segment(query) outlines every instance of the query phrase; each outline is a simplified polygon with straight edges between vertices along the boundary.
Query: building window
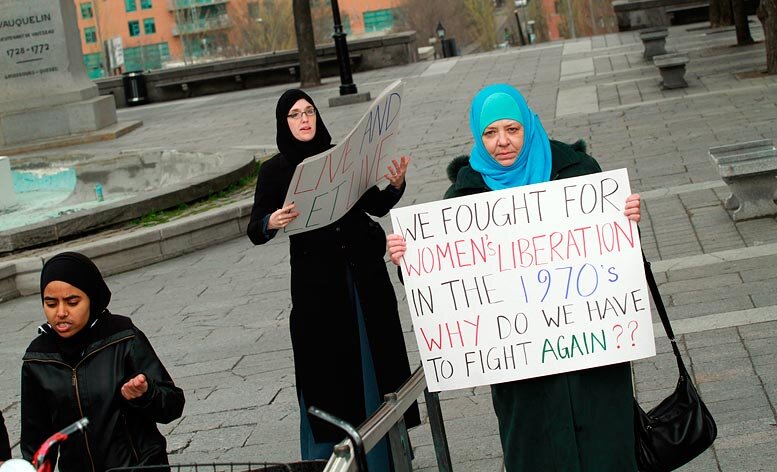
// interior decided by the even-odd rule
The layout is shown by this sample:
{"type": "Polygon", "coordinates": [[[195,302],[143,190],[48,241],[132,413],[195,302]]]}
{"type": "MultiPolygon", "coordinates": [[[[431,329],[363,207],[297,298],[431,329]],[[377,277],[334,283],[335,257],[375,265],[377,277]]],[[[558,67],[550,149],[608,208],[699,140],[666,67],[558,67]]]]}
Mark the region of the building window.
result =
{"type": "Polygon", "coordinates": [[[96,31],[95,27],[85,27],[84,32],[85,42],[89,44],[94,43],[96,43],[97,39],[96,38],[96,31]]]}
{"type": "Polygon", "coordinates": [[[171,59],[167,42],[129,48],[124,49],[125,70],[128,72],[162,68],[165,62],[171,59]]]}
{"type": "Polygon", "coordinates": [[[393,26],[394,20],[394,15],[393,10],[389,9],[368,11],[363,13],[364,24],[366,33],[367,32],[390,30],[393,26]]]}
{"type": "Polygon", "coordinates": [[[92,2],[86,2],[80,4],[80,8],[82,19],[89,19],[93,18],[92,2]]]}
{"type": "Polygon", "coordinates": [[[137,10],[137,0],[125,0],[125,8],[126,12],[133,12],[137,10]]]}
{"type": "Polygon", "coordinates": [[[140,34],[140,26],[138,21],[129,21],[128,23],[129,31],[129,35],[132,37],[141,35],[140,34]]]}
{"type": "Polygon", "coordinates": [[[258,2],[249,2],[247,5],[248,16],[252,19],[256,20],[260,18],[260,7],[258,2]]]}
{"type": "Polygon", "coordinates": [[[152,7],[152,0],[141,0],[141,9],[151,9],[152,7]]]}
{"type": "Polygon", "coordinates": [[[155,26],[155,22],[154,18],[147,18],[143,20],[144,33],[147,34],[154,34],[156,31],[155,26]]]}
{"type": "Polygon", "coordinates": [[[90,79],[95,79],[103,77],[105,74],[105,69],[102,60],[103,55],[100,53],[96,53],[92,54],[87,54],[83,56],[85,65],[90,79]]]}

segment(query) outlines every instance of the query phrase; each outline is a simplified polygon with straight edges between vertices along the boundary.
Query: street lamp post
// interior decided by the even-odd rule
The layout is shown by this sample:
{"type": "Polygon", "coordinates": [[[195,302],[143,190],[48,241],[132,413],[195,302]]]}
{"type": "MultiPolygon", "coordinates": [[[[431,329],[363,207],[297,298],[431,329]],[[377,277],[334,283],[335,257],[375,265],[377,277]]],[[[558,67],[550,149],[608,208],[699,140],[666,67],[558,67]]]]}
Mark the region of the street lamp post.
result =
{"type": "Polygon", "coordinates": [[[331,4],[334,22],[334,32],[333,36],[337,57],[341,80],[340,91],[340,96],[354,94],[358,92],[357,87],[353,82],[348,48],[346,39],[346,35],[343,31],[338,3],[338,0],[332,0],[331,4]]]}
{"type": "Polygon", "coordinates": [[[571,8],[571,0],[566,0],[565,2],[566,6],[569,26],[571,33],[573,39],[577,37],[576,33],[575,20],[573,12],[571,8]]]}
{"type": "Polygon", "coordinates": [[[440,40],[444,39],[446,31],[442,24],[438,20],[438,24],[436,28],[436,33],[438,37],[440,40]]]}
{"type": "Polygon", "coordinates": [[[333,14],[334,28],[334,32],[333,36],[340,74],[341,83],[339,89],[339,96],[330,98],[329,105],[331,107],[369,101],[371,97],[369,92],[358,93],[357,87],[353,82],[349,53],[346,39],[346,35],[343,31],[338,2],[337,0],[331,0],[331,5],[333,14]]]}
{"type": "MultiPolygon", "coordinates": [[[[519,14],[519,9],[526,6],[529,0],[514,0],[514,7],[515,5],[514,15],[516,19],[521,46],[526,46],[527,42],[524,37],[522,23],[519,14]]],[[[527,34],[528,37],[528,31],[527,34]]]]}
{"type": "Polygon", "coordinates": [[[445,37],[446,31],[442,24],[438,20],[438,24],[435,31],[437,35],[440,44],[442,57],[445,58],[449,57],[449,52],[447,47],[447,43],[445,41],[445,37]]]}
{"type": "Polygon", "coordinates": [[[522,25],[521,20],[519,14],[519,10],[516,8],[514,11],[514,15],[516,19],[521,46],[526,46],[526,41],[524,37],[522,25]]]}

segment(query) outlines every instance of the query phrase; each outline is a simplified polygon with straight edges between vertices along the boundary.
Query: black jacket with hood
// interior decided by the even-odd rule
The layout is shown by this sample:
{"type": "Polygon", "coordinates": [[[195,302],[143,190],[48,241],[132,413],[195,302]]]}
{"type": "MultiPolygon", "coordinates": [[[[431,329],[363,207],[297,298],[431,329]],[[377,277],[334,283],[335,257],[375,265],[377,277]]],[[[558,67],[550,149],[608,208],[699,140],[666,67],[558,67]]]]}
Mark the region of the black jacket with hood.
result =
{"type": "Polygon", "coordinates": [[[90,328],[90,341],[78,360],[67,362],[58,349],[56,336],[48,324],[41,325],[39,336],[32,341],[23,358],[22,377],[22,415],[21,450],[24,458],[30,460],[37,449],[49,436],[82,417],[89,418],[89,425],[84,434],[74,435],[59,446],[59,470],[63,472],[101,472],[114,467],[167,464],[166,443],[155,423],[169,423],[181,416],[185,402],[183,391],[175,385],[144,334],[127,317],[111,314],[105,311],[90,328]],[[119,392],[123,384],[140,373],[145,374],[149,389],[141,398],[126,401],[119,392]]]}

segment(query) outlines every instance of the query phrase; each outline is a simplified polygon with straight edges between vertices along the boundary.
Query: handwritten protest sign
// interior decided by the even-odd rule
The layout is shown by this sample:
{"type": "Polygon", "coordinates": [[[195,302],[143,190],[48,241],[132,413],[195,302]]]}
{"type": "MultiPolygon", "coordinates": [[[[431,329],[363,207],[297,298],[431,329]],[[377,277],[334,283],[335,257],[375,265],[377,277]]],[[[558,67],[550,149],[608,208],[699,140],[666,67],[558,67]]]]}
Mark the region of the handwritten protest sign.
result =
{"type": "Polygon", "coordinates": [[[656,355],[650,308],[636,224],[623,215],[625,201],[630,192],[626,169],[395,209],[390,212],[395,232],[404,236],[408,246],[400,267],[429,391],[447,390],[503,382],[606,365],[656,355]]]}
{"type": "Polygon", "coordinates": [[[403,85],[401,81],[395,81],[380,94],[352,131],[334,148],[305,160],[297,166],[284,202],[294,202],[300,215],[281,232],[286,234],[302,232],[323,227],[341,218],[359,199],[367,190],[382,180],[392,159],[400,120],[399,116],[402,100],[403,85]]]}

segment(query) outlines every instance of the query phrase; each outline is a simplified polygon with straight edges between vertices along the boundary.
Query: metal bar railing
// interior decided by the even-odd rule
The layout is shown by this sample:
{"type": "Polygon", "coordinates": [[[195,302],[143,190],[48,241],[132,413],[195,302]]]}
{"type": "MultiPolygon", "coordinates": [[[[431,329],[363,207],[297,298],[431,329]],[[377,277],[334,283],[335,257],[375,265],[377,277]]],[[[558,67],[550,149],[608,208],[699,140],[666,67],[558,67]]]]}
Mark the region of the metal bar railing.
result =
{"type": "Polygon", "coordinates": [[[452,472],[452,465],[442,413],[438,392],[430,392],[426,388],[424,391],[431,433],[433,438],[433,442],[437,460],[439,472],[452,472]]]}
{"type": "MultiPolygon", "coordinates": [[[[363,455],[370,451],[383,437],[388,436],[395,468],[397,472],[412,472],[412,456],[407,429],[404,422],[404,414],[423,393],[425,398],[438,466],[440,472],[453,472],[438,395],[427,391],[423,370],[420,366],[398,391],[386,395],[384,402],[355,432],[359,436],[354,440],[347,438],[336,445],[324,472],[363,472],[367,470],[365,465],[361,465],[363,455]]],[[[328,418],[323,418],[342,428],[340,421],[327,414],[328,418]]],[[[320,410],[310,411],[320,417],[320,410]]],[[[343,428],[351,437],[354,432],[349,432],[347,428],[343,428]]]]}

